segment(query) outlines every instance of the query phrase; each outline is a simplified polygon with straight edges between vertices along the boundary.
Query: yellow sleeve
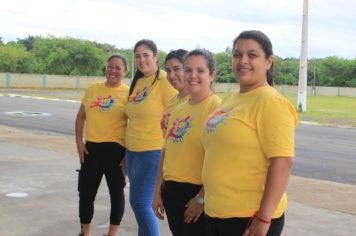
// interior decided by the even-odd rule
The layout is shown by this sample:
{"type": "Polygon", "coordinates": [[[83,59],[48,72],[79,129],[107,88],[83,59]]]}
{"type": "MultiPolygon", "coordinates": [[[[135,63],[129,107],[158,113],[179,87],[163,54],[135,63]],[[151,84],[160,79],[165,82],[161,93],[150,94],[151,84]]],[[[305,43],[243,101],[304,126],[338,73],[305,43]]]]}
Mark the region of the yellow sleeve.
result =
{"type": "Polygon", "coordinates": [[[83,105],[86,111],[87,107],[88,109],[89,103],[88,105],[88,100],[97,86],[98,84],[96,83],[92,85],[87,88],[85,92],[83,97],[82,98],[81,102],[83,105]]]}
{"type": "Polygon", "coordinates": [[[278,97],[274,97],[263,103],[261,110],[258,115],[257,120],[257,133],[259,141],[265,156],[269,158],[278,156],[285,157],[294,157],[295,151],[295,145],[294,141],[295,135],[295,129],[298,122],[298,118],[295,110],[288,100],[278,97]]]}

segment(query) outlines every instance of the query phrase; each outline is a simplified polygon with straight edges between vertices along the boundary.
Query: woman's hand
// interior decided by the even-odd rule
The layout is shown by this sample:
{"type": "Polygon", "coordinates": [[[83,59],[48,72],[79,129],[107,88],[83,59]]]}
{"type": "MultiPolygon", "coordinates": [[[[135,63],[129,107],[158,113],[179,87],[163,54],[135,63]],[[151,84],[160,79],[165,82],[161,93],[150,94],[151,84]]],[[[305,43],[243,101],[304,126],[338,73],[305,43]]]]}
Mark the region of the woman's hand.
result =
{"type": "Polygon", "coordinates": [[[191,199],[190,199],[188,203],[186,205],[186,209],[184,215],[185,219],[184,220],[185,223],[192,223],[190,222],[196,223],[198,220],[203,211],[203,204],[198,203],[195,197],[191,199]]]}
{"type": "Polygon", "coordinates": [[[85,154],[89,154],[88,153],[87,149],[84,143],[82,142],[77,142],[77,149],[80,160],[80,163],[83,164],[84,162],[85,154]]]}
{"type": "Polygon", "coordinates": [[[161,220],[164,220],[165,208],[164,210],[163,202],[161,197],[160,190],[158,194],[157,192],[154,197],[154,199],[152,205],[153,210],[157,218],[161,220]]]}
{"type": "Polygon", "coordinates": [[[270,225],[270,224],[259,221],[256,217],[255,217],[251,219],[252,221],[251,223],[246,229],[242,236],[266,236],[268,232],[270,225]]]}
{"type": "Polygon", "coordinates": [[[124,175],[127,175],[127,171],[126,167],[125,156],[120,162],[119,166],[120,166],[122,171],[124,175]]]}

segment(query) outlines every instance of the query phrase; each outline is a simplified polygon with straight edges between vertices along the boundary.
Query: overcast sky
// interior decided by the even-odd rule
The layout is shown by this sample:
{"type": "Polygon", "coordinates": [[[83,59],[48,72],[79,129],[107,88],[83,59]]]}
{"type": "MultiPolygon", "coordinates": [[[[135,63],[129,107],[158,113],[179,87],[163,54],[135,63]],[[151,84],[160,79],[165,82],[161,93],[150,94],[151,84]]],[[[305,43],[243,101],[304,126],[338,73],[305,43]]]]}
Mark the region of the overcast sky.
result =
{"type": "MultiPolygon", "coordinates": [[[[4,42],[14,41],[18,38],[25,38],[30,35],[46,36],[51,35],[59,37],[66,36],[111,44],[119,48],[132,48],[135,42],[143,38],[148,38],[154,40],[159,48],[167,52],[171,49],[182,48],[190,50],[198,46],[206,48],[216,53],[223,51],[231,44],[233,39],[243,30],[257,29],[266,33],[270,38],[274,47],[274,53],[282,58],[291,57],[299,57],[300,53],[303,5],[303,0],[55,0],[3,0],[0,5],[0,35],[4,42]]],[[[309,0],[309,25],[308,58],[321,58],[329,56],[335,56],[356,59],[356,0],[309,0]]]]}

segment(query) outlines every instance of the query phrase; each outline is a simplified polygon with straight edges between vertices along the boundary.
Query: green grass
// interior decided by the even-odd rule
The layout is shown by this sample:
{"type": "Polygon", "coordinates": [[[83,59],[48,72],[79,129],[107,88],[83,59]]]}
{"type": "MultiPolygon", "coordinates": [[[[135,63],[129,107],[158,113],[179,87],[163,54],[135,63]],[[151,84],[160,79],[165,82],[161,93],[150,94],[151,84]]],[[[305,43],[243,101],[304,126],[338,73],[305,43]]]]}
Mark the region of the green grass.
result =
{"type": "MultiPolygon", "coordinates": [[[[356,127],[356,97],[336,96],[307,96],[307,112],[298,112],[299,119],[300,121],[315,122],[323,125],[334,126],[341,126],[356,127]]],[[[297,95],[286,94],[286,97],[294,106],[297,111],[297,95]]],[[[218,93],[219,96],[223,98],[225,95],[225,93],[218,93]]]]}
{"type": "MultiPolygon", "coordinates": [[[[299,118],[302,121],[315,122],[323,125],[356,127],[356,97],[334,96],[307,96],[307,112],[298,112],[299,118]]],[[[0,89],[0,94],[5,94],[14,93],[37,97],[54,98],[73,100],[80,101],[84,93],[84,90],[12,90],[0,89]]],[[[286,94],[286,96],[297,110],[297,95],[286,94]]],[[[226,93],[218,93],[219,97],[224,97],[226,93]]]]}
{"type": "MultiPolygon", "coordinates": [[[[307,121],[316,122],[325,125],[332,125],[349,126],[356,127],[356,97],[336,96],[307,96],[307,112],[298,112],[300,120],[307,121]]],[[[293,105],[297,108],[297,95],[287,95],[286,97],[290,100],[293,105]]]]}

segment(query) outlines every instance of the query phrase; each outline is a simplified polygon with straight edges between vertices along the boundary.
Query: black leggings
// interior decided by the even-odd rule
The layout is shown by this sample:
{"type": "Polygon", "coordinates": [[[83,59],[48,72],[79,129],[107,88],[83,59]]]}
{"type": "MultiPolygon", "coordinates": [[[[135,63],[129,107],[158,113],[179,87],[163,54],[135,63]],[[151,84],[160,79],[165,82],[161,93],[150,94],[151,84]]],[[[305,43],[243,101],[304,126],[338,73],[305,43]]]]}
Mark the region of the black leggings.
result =
{"type": "Polygon", "coordinates": [[[80,169],[78,182],[79,200],[79,215],[81,224],[90,224],[94,213],[94,202],[103,174],[106,180],[110,195],[111,203],[110,224],[115,225],[119,225],[122,219],[124,210],[125,202],[124,196],[125,178],[121,169],[120,164],[121,161],[124,157],[126,149],[119,144],[114,142],[105,142],[101,143],[87,142],[86,145],[88,152],[80,169]]]}
{"type": "Polygon", "coordinates": [[[164,181],[161,187],[161,194],[163,203],[167,217],[170,230],[174,236],[205,236],[205,229],[204,225],[205,219],[204,213],[202,213],[197,222],[185,223],[184,220],[184,213],[186,209],[185,205],[186,205],[191,198],[194,198],[201,188],[203,186],[189,183],[183,183],[172,181],[164,181]]]}
{"type": "MultiPolygon", "coordinates": [[[[206,229],[209,236],[238,236],[242,235],[246,228],[248,223],[249,223],[251,218],[215,218],[206,216],[206,229]]],[[[283,229],[284,223],[284,213],[280,218],[272,219],[271,224],[266,236],[280,236],[283,229]]]]}

